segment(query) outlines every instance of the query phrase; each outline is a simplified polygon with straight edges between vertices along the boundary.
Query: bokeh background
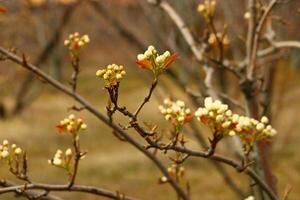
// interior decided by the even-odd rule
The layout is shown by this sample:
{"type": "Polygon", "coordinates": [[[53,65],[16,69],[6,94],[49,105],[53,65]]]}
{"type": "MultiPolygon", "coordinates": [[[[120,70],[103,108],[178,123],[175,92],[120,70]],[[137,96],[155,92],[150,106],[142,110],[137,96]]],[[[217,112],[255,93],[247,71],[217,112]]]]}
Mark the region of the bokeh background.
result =
{"type": "MultiPolygon", "coordinates": [[[[203,73],[176,27],[162,11],[143,0],[96,0],[79,2],[68,0],[1,0],[0,4],[7,8],[7,12],[0,15],[0,45],[9,48],[13,48],[18,54],[25,53],[31,61],[58,80],[68,84],[72,71],[68,51],[63,45],[64,38],[76,31],[90,36],[91,42],[83,50],[81,56],[81,68],[78,91],[104,113],[108,98],[103,88],[103,82],[95,77],[95,71],[111,63],[122,64],[126,67],[127,75],[121,86],[120,102],[132,111],[144,98],[151,83],[151,74],[139,69],[135,63],[136,55],[142,52],[148,45],[153,44],[161,51],[170,50],[180,55],[180,60],[174,64],[170,72],[161,77],[160,86],[141,114],[141,120],[153,124],[158,124],[161,130],[166,130],[170,127],[159,113],[157,107],[161,103],[163,98],[172,97],[186,100],[188,105],[192,104],[184,90],[198,90],[199,80],[203,78],[203,73]]],[[[29,159],[29,171],[31,178],[39,182],[64,183],[67,179],[65,172],[49,165],[47,160],[52,157],[57,149],[65,149],[71,145],[68,137],[57,134],[55,125],[71,112],[69,108],[77,103],[35,78],[31,78],[26,70],[8,61],[0,62],[0,141],[6,139],[21,146],[28,151],[29,159]]],[[[158,180],[161,174],[153,164],[128,144],[117,139],[106,126],[84,110],[76,114],[83,117],[88,125],[88,130],[82,137],[82,148],[88,150],[88,156],[81,162],[77,182],[83,184],[88,184],[119,191],[143,199],[167,200],[176,198],[171,186],[158,184],[158,180]]],[[[272,166],[277,179],[278,188],[281,196],[287,186],[292,186],[291,200],[300,199],[300,161],[299,157],[300,129],[300,83],[299,50],[292,50],[279,55],[278,59],[268,64],[276,68],[272,85],[271,108],[272,124],[279,131],[273,142],[272,166]]],[[[185,165],[193,199],[213,200],[218,199],[226,200],[239,199],[226,185],[222,177],[215,169],[211,162],[204,159],[190,158],[185,165]]],[[[246,10],[245,1],[228,0],[217,2],[216,26],[221,30],[226,22],[229,28],[228,34],[233,50],[228,51],[228,56],[239,60],[243,58],[245,49],[244,42],[247,24],[243,16],[246,10]]],[[[274,26],[278,40],[300,40],[299,24],[300,18],[299,12],[300,2],[292,1],[279,6],[275,9],[274,26]]],[[[169,1],[183,18],[198,40],[202,41],[205,36],[205,22],[196,10],[199,0],[171,0],[169,1]]],[[[237,87],[237,80],[224,72],[225,90],[227,94],[244,104],[242,96],[237,87]]],[[[239,185],[246,189],[249,184],[247,177],[225,166],[227,171],[239,185]]],[[[103,199],[95,196],[67,193],[63,193],[59,196],[69,199],[103,199]]],[[[7,164],[0,162],[0,178],[16,180],[9,174],[7,164]]],[[[199,149],[199,145],[187,128],[188,144],[199,149]]],[[[229,147],[224,143],[217,150],[226,155],[229,147]]],[[[209,131],[200,127],[204,136],[209,137],[209,131]]],[[[127,120],[118,115],[116,119],[125,124],[127,120]]],[[[6,195],[0,199],[15,199],[14,195],[6,195]]],[[[163,158],[165,165],[172,164],[167,158],[163,158]]],[[[217,79],[215,87],[220,87],[217,79]]],[[[192,110],[197,109],[191,105],[192,110]]]]}

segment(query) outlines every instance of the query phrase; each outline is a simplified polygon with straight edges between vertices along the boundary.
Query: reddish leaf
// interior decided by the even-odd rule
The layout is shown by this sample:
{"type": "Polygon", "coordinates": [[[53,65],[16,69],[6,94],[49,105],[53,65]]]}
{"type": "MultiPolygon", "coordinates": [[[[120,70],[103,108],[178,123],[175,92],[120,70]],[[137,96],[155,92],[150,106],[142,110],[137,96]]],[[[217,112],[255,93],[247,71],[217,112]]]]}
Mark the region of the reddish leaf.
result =
{"type": "Polygon", "coordinates": [[[190,114],[188,115],[187,115],[185,119],[185,123],[191,122],[194,116],[195,115],[190,114]]]}
{"type": "Polygon", "coordinates": [[[138,64],[140,68],[145,69],[151,69],[152,67],[152,63],[150,61],[146,60],[142,60],[140,61],[136,61],[137,65],[138,64]]]}
{"type": "Polygon", "coordinates": [[[6,13],[7,11],[7,9],[5,7],[1,6],[0,7],[0,13],[6,13]]]}
{"type": "Polygon", "coordinates": [[[58,128],[59,133],[63,133],[65,129],[64,125],[58,124],[60,125],[56,125],[57,130],[58,128]]]}
{"type": "Polygon", "coordinates": [[[178,54],[174,54],[176,53],[173,54],[166,59],[164,65],[165,68],[168,68],[174,61],[178,59],[178,54]]]}
{"type": "Polygon", "coordinates": [[[209,118],[205,116],[201,116],[200,118],[201,122],[206,123],[204,124],[208,123],[209,119],[209,118]]]}

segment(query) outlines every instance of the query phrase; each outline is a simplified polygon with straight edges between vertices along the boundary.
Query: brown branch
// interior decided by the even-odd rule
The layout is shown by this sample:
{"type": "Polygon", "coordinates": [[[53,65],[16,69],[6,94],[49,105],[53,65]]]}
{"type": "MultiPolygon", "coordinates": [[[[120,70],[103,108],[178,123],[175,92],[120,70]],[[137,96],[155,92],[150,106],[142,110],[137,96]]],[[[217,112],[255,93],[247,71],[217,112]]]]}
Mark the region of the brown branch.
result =
{"type": "Polygon", "coordinates": [[[70,187],[72,187],[74,185],[77,174],[78,169],[80,160],[83,155],[80,150],[79,137],[80,136],[73,136],[73,147],[75,151],[74,159],[73,170],[72,174],[71,175],[70,181],[68,185],[70,187]]]}
{"type": "Polygon", "coordinates": [[[173,188],[184,200],[188,200],[189,198],[188,196],[178,184],[174,179],[174,178],[170,176],[166,168],[157,157],[150,152],[145,149],[139,142],[134,139],[125,131],[116,124],[111,122],[106,116],[101,113],[92,105],[86,100],[82,97],[76,93],[74,93],[65,86],[42,71],[35,66],[26,62],[26,60],[24,60],[3,48],[0,46],[0,53],[6,55],[8,58],[10,60],[27,69],[60,91],[73,98],[83,106],[85,106],[88,111],[96,116],[100,120],[108,126],[115,130],[117,132],[133,146],[140,151],[154,163],[160,170],[163,174],[165,176],[168,178],[169,182],[173,188]]]}
{"type": "MultiPolygon", "coordinates": [[[[52,195],[48,194],[50,193],[48,191],[46,196],[44,191],[40,193],[35,191],[27,190],[29,191],[19,190],[18,189],[16,190],[7,192],[5,193],[10,193],[14,192],[17,197],[19,196],[23,196],[28,199],[30,200],[34,199],[45,200],[63,200],[62,198],[52,195]]],[[[18,186],[16,184],[10,181],[5,180],[1,180],[0,183],[0,187],[6,188],[18,186]]]]}
{"type": "MultiPolygon", "coordinates": [[[[249,67],[250,66],[253,64],[251,60],[253,52],[253,46],[254,38],[255,34],[257,13],[256,6],[256,0],[248,0],[248,8],[250,15],[250,17],[248,23],[248,27],[246,45],[246,60],[248,65],[248,70],[249,72],[250,71],[251,67],[249,67]]],[[[248,73],[249,75],[250,73],[248,72],[248,73]]]]}
{"type": "Polygon", "coordinates": [[[272,10],[278,2],[278,0],[272,0],[267,7],[264,12],[262,16],[258,22],[257,26],[256,26],[254,35],[253,42],[252,50],[249,65],[248,78],[251,79],[252,79],[256,64],[257,53],[259,46],[259,42],[261,33],[268,17],[270,14],[272,10]]]}
{"type": "MultiPolygon", "coordinates": [[[[31,190],[39,190],[61,192],[76,192],[87,193],[99,196],[108,197],[106,198],[114,199],[118,200],[123,198],[125,200],[135,200],[135,198],[127,196],[122,194],[121,196],[119,192],[114,192],[104,189],[96,187],[91,186],[79,185],[74,185],[70,187],[68,186],[70,185],[57,185],[38,183],[33,183],[21,185],[17,185],[12,183],[5,180],[0,180],[0,185],[4,188],[0,188],[0,194],[9,193],[13,192],[18,193],[27,192],[31,190]]],[[[53,198],[49,198],[49,196],[47,196],[49,200],[54,200],[53,198]]]]}
{"type": "Polygon", "coordinates": [[[238,162],[234,160],[221,155],[216,154],[210,155],[209,156],[208,151],[203,152],[201,151],[194,151],[183,147],[175,146],[160,147],[159,145],[156,145],[156,149],[157,148],[164,150],[168,149],[187,154],[191,156],[198,157],[206,158],[223,163],[232,167],[238,171],[238,172],[242,172],[246,174],[254,180],[268,195],[272,200],[279,200],[277,196],[272,190],[252,169],[248,167],[248,165],[241,164],[238,162]]]}
{"type": "Polygon", "coordinates": [[[150,99],[155,88],[156,88],[158,81],[156,80],[154,80],[153,83],[152,83],[147,96],[145,97],[143,102],[141,104],[133,114],[133,116],[135,117],[135,121],[139,113],[147,102],[149,102],[150,99]]]}

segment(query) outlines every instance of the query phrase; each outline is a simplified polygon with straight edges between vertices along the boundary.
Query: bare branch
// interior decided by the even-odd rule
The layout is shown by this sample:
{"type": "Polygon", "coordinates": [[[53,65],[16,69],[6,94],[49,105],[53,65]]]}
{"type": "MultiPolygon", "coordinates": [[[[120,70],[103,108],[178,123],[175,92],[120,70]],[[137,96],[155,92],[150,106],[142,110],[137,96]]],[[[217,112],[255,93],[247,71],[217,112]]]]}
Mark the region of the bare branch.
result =
{"type": "MultiPolygon", "coordinates": [[[[42,190],[46,191],[67,192],[76,192],[87,193],[105,197],[112,199],[116,199],[119,200],[120,198],[120,193],[118,192],[114,192],[100,188],[91,186],[79,185],[74,185],[70,187],[68,186],[70,185],[53,185],[51,184],[33,183],[21,185],[17,185],[11,182],[9,182],[5,180],[0,180],[0,185],[4,188],[0,188],[0,194],[8,193],[13,192],[22,193],[22,191],[27,192],[31,190],[42,190]]],[[[122,195],[123,199],[128,200],[135,200],[135,198],[124,195],[122,195]]],[[[49,196],[47,196],[49,200],[53,200],[56,198],[49,198],[49,196]]]]}

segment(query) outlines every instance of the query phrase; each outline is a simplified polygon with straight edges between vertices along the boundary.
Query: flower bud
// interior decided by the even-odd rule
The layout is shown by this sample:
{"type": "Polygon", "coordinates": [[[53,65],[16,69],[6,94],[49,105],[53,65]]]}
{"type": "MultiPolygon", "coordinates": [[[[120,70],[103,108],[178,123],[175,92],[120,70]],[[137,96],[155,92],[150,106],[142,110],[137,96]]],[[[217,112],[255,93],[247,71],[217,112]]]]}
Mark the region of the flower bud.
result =
{"type": "Polygon", "coordinates": [[[20,148],[16,148],[14,152],[16,155],[20,155],[22,153],[22,149],[20,148]]]}

